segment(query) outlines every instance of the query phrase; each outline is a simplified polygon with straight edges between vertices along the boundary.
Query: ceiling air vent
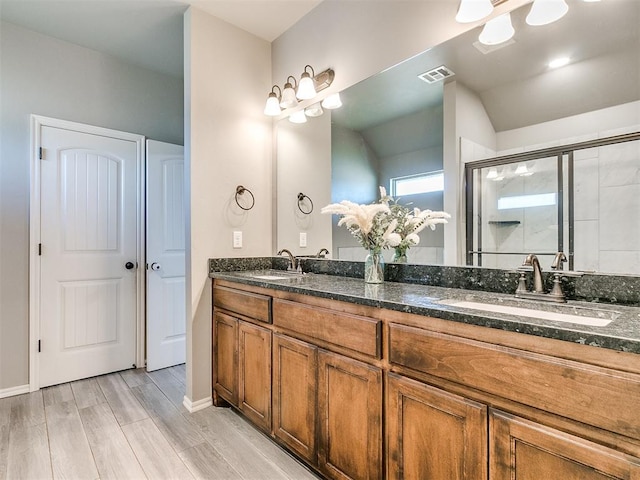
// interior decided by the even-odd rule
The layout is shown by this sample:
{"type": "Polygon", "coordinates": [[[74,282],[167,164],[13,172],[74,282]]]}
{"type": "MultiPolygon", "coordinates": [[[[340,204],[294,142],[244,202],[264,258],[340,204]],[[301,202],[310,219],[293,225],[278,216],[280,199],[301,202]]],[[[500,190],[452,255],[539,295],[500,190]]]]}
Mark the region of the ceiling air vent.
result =
{"type": "Polygon", "coordinates": [[[435,83],[446,79],[455,75],[453,71],[443,65],[426,72],[419,75],[418,76],[420,79],[428,83],[435,83]]]}

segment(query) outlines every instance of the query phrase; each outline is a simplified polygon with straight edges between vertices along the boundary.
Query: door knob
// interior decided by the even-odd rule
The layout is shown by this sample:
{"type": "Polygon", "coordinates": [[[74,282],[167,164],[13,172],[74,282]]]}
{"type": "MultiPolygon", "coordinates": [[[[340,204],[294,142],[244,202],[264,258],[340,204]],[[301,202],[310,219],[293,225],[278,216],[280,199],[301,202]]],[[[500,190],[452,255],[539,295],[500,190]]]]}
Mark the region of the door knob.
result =
{"type": "Polygon", "coordinates": [[[155,271],[159,271],[161,269],[161,265],[159,263],[155,263],[155,262],[151,264],[151,270],[155,271]]]}
{"type": "Polygon", "coordinates": [[[125,268],[129,270],[133,269],[135,266],[136,265],[132,262],[128,262],[125,264],[125,268]]]}

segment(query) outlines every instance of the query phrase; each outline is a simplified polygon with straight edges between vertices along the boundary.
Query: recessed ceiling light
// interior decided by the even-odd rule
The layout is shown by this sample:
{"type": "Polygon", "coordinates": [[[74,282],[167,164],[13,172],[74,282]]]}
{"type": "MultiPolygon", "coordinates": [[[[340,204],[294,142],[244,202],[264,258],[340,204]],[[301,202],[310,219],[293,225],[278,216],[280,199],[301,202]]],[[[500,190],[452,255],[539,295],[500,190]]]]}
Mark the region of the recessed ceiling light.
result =
{"type": "Polygon", "coordinates": [[[570,58],[568,57],[561,57],[553,60],[548,64],[549,68],[553,68],[551,69],[562,67],[570,63],[570,58]]]}

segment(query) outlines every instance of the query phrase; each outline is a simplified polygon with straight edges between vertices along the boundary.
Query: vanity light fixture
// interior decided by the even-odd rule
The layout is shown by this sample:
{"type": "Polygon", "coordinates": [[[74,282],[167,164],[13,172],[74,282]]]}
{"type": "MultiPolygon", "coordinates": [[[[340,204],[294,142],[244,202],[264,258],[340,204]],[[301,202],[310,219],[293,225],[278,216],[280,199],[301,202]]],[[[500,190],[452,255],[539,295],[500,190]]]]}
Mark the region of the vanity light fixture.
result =
{"type": "Polygon", "coordinates": [[[322,115],[323,114],[323,110],[321,105],[319,101],[304,109],[304,111],[305,115],[309,117],[318,117],[322,115]]]}
{"type": "Polygon", "coordinates": [[[296,93],[295,88],[297,87],[297,83],[294,76],[288,76],[282,92],[282,98],[280,103],[280,107],[284,109],[294,107],[298,105],[298,101],[296,97],[296,93]],[[293,83],[289,82],[289,79],[292,79],[293,83]]]}
{"type": "Polygon", "coordinates": [[[483,19],[492,13],[494,7],[491,0],[460,0],[460,4],[455,19],[458,23],[471,23],[483,19]]]}
{"type": "Polygon", "coordinates": [[[281,113],[280,102],[281,92],[280,88],[276,85],[274,85],[271,91],[268,96],[264,110],[264,114],[270,116],[276,116],[281,113]],[[277,95],[274,90],[277,88],[279,92],[277,95]]]}
{"type": "Polygon", "coordinates": [[[334,109],[338,108],[342,106],[342,104],[339,93],[335,93],[328,96],[324,99],[323,100],[321,104],[323,108],[330,109],[334,109]]]}
{"type": "Polygon", "coordinates": [[[494,179],[498,177],[497,169],[495,168],[491,168],[487,174],[486,177],[488,179],[494,179]]]}
{"type": "Polygon", "coordinates": [[[515,31],[512,25],[510,12],[492,19],[486,23],[478,39],[483,45],[497,45],[507,41],[513,37],[515,33],[515,31]]]}
{"type": "MultiPolygon", "coordinates": [[[[335,72],[330,68],[323,71],[316,75],[313,68],[309,65],[306,65],[299,81],[297,83],[295,77],[291,76],[287,77],[283,91],[278,85],[274,85],[269,95],[265,106],[264,113],[271,116],[277,116],[281,114],[283,110],[298,107],[298,100],[309,100],[314,98],[318,92],[327,88],[331,85],[335,77],[335,72]]],[[[324,108],[338,108],[341,104],[338,95],[336,103],[335,96],[332,103],[327,104],[336,106],[329,106],[323,105],[324,108]]],[[[331,94],[328,98],[334,97],[331,94]]]]}
{"type": "Polygon", "coordinates": [[[317,92],[312,77],[315,77],[315,73],[313,69],[310,65],[306,65],[300,79],[296,95],[298,99],[302,100],[311,99],[316,96],[317,92]],[[307,72],[307,68],[311,70],[312,75],[307,72]]]}
{"type": "Polygon", "coordinates": [[[297,111],[292,113],[289,117],[289,121],[297,124],[306,123],[307,121],[306,115],[304,110],[299,110],[297,111]]]}
{"type": "Polygon", "coordinates": [[[547,25],[560,19],[567,13],[569,8],[565,0],[534,0],[530,11],[526,18],[526,22],[528,25],[535,26],[547,25]]]}

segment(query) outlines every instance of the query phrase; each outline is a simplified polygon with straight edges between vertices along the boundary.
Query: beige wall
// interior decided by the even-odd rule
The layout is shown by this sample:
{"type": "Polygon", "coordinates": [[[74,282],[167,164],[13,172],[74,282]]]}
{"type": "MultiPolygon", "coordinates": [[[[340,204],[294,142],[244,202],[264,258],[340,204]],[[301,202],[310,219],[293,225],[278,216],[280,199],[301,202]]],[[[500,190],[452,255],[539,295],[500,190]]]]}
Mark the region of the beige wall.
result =
{"type": "Polygon", "coordinates": [[[164,75],[124,63],[108,55],[30,31],[6,22],[0,22],[0,120],[0,289],[0,391],[27,385],[29,381],[28,304],[30,159],[29,154],[30,129],[29,114],[36,114],[145,135],[156,140],[181,144],[183,139],[183,90],[182,79],[164,75]]]}
{"type": "Polygon", "coordinates": [[[271,87],[271,60],[269,43],[197,9],[191,7],[185,14],[185,153],[187,169],[186,177],[188,197],[187,240],[187,321],[187,399],[195,402],[211,397],[211,295],[207,261],[210,257],[243,257],[271,255],[272,197],[271,131],[273,122],[263,114],[264,102],[271,87]],[[234,201],[235,189],[239,184],[251,190],[255,198],[255,207],[247,212],[238,208],[234,201]],[[233,250],[232,231],[243,231],[244,248],[233,250]]]}
{"type": "MultiPolygon", "coordinates": [[[[314,255],[322,248],[327,248],[335,259],[331,235],[331,216],[321,214],[321,208],[331,202],[331,113],[327,110],[322,116],[308,119],[307,124],[295,124],[283,119],[277,125],[277,177],[276,181],[277,193],[277,249],[287,248],[295,255],[314,255]],[[312,199],[313,211],[306,216],[298,209],[297,198],[298,193],[303,193],[312,199]],[[300,247],[299,237],[301,232],[307,233],[307,248],[300,247]]],[[[303,209],[309,208],[309,204],[304,202],[303,209]]]]}

